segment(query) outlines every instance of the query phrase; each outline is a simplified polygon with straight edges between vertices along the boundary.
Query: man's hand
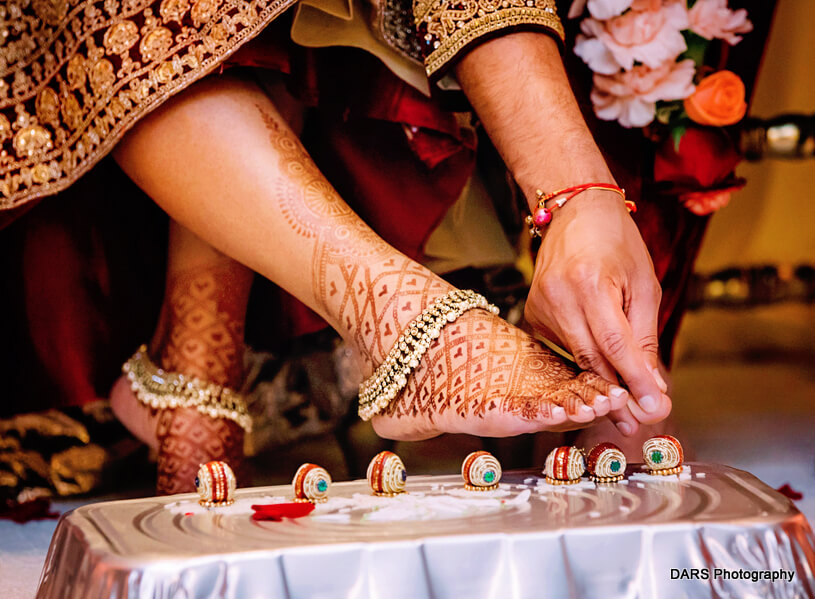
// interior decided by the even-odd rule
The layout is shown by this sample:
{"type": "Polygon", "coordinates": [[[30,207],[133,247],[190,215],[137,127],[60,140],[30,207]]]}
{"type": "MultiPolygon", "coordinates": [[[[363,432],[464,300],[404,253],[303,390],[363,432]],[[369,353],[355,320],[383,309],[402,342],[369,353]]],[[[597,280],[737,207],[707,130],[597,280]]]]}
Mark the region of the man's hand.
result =
{"type": "MultiPolygon", "coordinates": [[[[639,423],[659,422],[670,413],[671,403],[657,368],[657,321],[660,293],[650,259],[639,232],[616,193],[593,190],[579,194],[556,211],[543,240],[526,309],[527,319],[539,333],[557,338],[576,356],[579,365],[617,383],[619,373],[636,400],[609,415],[624,435],[632,435],[639,423]]],[[[478,45],[459,61],[455,74],[485,128],[528,200],[531,211],[536,207],[535,189],[550,191],[588,182],[615,183],[613,178],[582,117],[563,68],[556,43],[544,33],[520,32],[498,37],[478,45]]]]}
{"type": "Polygon", "coordinates": [[[664,395],[666,388],[658,370],[657,316],[661,293],[649,255],[634,223],[616,194],[603,191],[588,191],[575,197],[559,210],[545,232],[536,262],[533,283],[527,300],[525,316],[532,327],[570,350],[581,368],[593,371],[611,381],[616,381],[618,372],[638,402],[629,402],[630,413],[624,410],[610,415],[623,434],[633,434],[639,422],[648,424],[661,421],[670,413],[670,399],[664,395]]]}

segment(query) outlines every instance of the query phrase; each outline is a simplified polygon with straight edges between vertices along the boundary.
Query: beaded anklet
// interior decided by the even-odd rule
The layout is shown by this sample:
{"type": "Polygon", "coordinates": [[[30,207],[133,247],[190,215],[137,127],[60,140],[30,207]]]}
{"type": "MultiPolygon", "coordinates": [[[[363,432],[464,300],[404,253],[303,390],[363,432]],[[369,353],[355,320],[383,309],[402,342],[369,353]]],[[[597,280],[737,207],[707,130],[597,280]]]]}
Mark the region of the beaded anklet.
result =
{"type": "Polygon", "coordinates": [[[203,381],[196,377],[165,371],[152,362],[147,353],[147,345],[142,345],[132,357],[121,368],[129,380],[133,391],[141,403],[155,409],[192,408],[207,416],[231,420],[249,433],[252,428],[252,422],[243,396],[232,389],[213,383],[203,381]]]}
{"type": "Polygon", "coordinates": [[[498,315],[498,308],[490,303],[481,295],[471,290],[453,290],[437,300],[409,324],[397,340],[385,359],[370,377],[361,384],[359,390],[359,415],[362,420],[369,420],[375,415],[383,411],[406,385],[408,377],[417,366],[433,341],[438,338],[443,327],[459,318],[466,311],[477,308],[487,310],[494,314],[498,315]]]}

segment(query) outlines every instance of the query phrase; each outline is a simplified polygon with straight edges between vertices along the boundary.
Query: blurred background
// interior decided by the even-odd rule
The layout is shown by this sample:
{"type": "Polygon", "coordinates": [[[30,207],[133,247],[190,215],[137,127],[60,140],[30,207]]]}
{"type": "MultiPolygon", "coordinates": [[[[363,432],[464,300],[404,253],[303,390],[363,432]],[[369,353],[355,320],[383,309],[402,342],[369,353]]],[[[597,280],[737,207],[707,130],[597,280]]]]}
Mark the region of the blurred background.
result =
{"type": "MultiPolygon", "coordinates": [[[[815,67],[811,52],[811,24],[815,22],[815,3],[805,0],[779,2],[750,111],[764,137],[789,135],[791,130],[810,139],[798,148],[810,158],[780,158],[784,145],[756,150],[756,160],[742,163],[736,172],[749,182],[711,221],[689,286],[688,307],[676,341],[671,379],[678,436],[697,460],[723,463],[751,471],[775,488],[786,483],[804,495],[798,504],[811,518],[815,517],[815,269],[815,209],[813,205],[813,114],[815,110],[815,67]],[[777,125],[767,134],[767,123],[777,125]]],[[[58,348],[27,341],[29,321],[48,327],[50,310],[25,300],[43,294],[71,303],[70,290],[51,288],[48,279],[28,279],[19,248],[37,241],[37,259],[63,269],[64,246],[54,222],[77,217],[66,202],[32,229],[23,219],[0,233],[0,266],[5,274],[0,282],[0,333],[6,342],[0,353],[1,372],[8,385],[0,393],[0,486],[18,492],[25,477],[36,491],[64,497],[135,496],[153,493],[154,469],[146,450],[123,432],[102,403],[51,411],[36,422],[21,414],[73,402],[40,370],[23,367],[47,356],[64,372],[87,367],[58,348]],[[50,460],[20,450],[20,440],[45,448],[50,460]],[[107,444],[101,452],[88,439],[107,444]],[[22,298],[17,291],[22,284],[27,291],[22,298]]],[[[272,343],[248,356],[255,412],[263,426],[249,442],[256,485],[287,483],[302,461],[321,463],[337,481],[363,475],[370,457],[387,446],[401,455],[411,473],[447,473],[459,471],[462,455],[485,446],[510,467],[541,465],[548,449],[564,439],[555,434],[498,441],[451,435],[420,443],[386,443],[348,411],[354,388],[343,388],[344,353],[329,336],[310,337],[299,356],[284,363],[272,343]]],[[[111,322],[131,332],[126,338],[143,339],[151,332],[155,317],[128,317],[133,303],[159,305],[162,268],[146,258],[126,273],[138,285],[118,298],[118,311],[104,314],[99,329],[111,322]]],[[[96,368],[109,373],[96,390],[112,382],[132,346],[99,352],[96,368]]],[[[135,232],[126,245],[135,254],[166,241],[156,230],[135,232]]],[[[162,222],[154,206],[134,203],[135,217],[162,222]]],[[[104,180],[76,188],[75,194],[111,194],[104,180]]],[[[91,248],[106,241],[90,235],[81,242],[91,248]]],[[[127,196],[135,191],[117,187],[114,194],[127,196]]],[[[91,272],[102,267],[86,263],[82,268],[91,272]]],[[[270,334],[263,322],[256,335],[270,334]]],[[[114,280],[105,282],[109,289],[120,289],[114,280]]],[[[510,288],[514,281],[492,281],[510,288]]]]}
{"type": "MultiPolygon", "coordinates": [[[[690,284],[688,310],[679,330],[670,377],[678,435],[696,460],[723,463],[752,472],[774,488],[787,484],[803,495],[796,503],[812,521],[815,516],[815,209],[812,115],[815,111],[815,68],[811,47],[815,3],[808,0],[779,1],[751,108],[750,117],[784,123],[792,123],[809,136],[808,158],[788,159],[765,155],[741,164],[736,172],[749,182],[711,221],[690,284]],[[783,115],[810,115],[806,118],[788,118],[783,115]]],[[[7,383],[0,391],[0,486],[18,493],[23,477],[34,487],[62,498],[58,510],[101,498],[153,494],[155,473],[147,452],[118,427],[103,404],[55,411],[35,423],[19,415],[60,403],[59,391],[43,372],[20,367],[59,349],[26,344],[26,310],[47,325],[48,313],[36,314],[15,291],[24,282],[30,294],[64,292],[47,288],[47,281],[26,281],[18,249],[30,238],[55,240],[41,247],[42,258],[59,268],[63,246],[46,218],[33,232],[16,223],[0,233],[0,329],[2,374],[7,383]],[[51,462],[20,450],[20,439],[46,449],[51,462]],[[88,440],[108,444],[109,452],[97,451],[88,440]]],[[[248,358],[255,387],[256,412],[265,424],[250,444],[255,485],[288,483],[297,467],[305,461],[321,463],[337,481],[364,475],[369,458],[386,446],[399,453],[412,474],[458,472],[463,455],[485,446],[510,467],[540,466],[548,449],[564,440],[558,434],[492,442],[465,436],[445,436],[427,442],[390,444],[376,438],[370,427],[347,412],[353,390],[343,389],[336,371],[343,369],[343,355],[331,338],[311,338],[309,355],[281,365],[272,346],[248,358]],[[335,364],[334,371],[318,365],[335,364]]],[[[22,588],[29,588],[39,572],[54,522],[48,521],[0,530],[0,538],[12,538],[11,549],[0,544],[0,571],[13,564],[22,588]]],[[[132,338],[145,337],[154,325],[152,318],[127,318],[128,300],[159,305],[161,297],[146,295],[120,297],[120,312],[106,316],[133,331],[132,338]]],[[[146,260],[129,273],[148,288],[160,288],[162,272],[146,260]]],[[[112,382],[131,346],[99,354],[112,382]]],[[[159,235],[139,232],[127,243],[130,250],[167,242],[159,235]]],[[[146,220],[158,218],[151,207],[135,207],[146,220]]],[[[69,356],[53,355],[67,369],[78,367],[69,356]]],[[[83,242],[91,245],[105,241],[89,237],[83,242]]]]}

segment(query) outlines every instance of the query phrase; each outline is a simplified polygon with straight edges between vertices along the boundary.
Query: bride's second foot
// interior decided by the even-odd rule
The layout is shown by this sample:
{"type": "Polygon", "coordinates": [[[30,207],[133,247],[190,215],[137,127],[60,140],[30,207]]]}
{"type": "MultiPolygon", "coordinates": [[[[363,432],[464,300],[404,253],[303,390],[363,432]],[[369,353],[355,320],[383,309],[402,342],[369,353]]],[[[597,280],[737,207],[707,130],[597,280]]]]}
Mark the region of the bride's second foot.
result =
{"type": "Polygon", "coordinates": [[[109,398],[112,411],[117,418],[129,431],[135,437],[154,451],[158,449],[157,427],[159,414],[157,410],[152,409],[139,401],[131,387],[131,383],[126,376],[122,375],[116,381],[111,389],[109,398]]]}
{"type": "Polygon", "coordinates": [[[161,410],[154,410],[139,401],[126,376],[122,376],[115,383],[110,394],[111,407],[116,416],[134,436],[158,453],[157,493],[170,494],[195,491],[194,480],[200,464],[213,460],[220,460],[228,462],[240,480],[243,470],[243,450],[244,430],[233,421],[221,418],[213,418],[192,408],[181,408],[161,410]]]}

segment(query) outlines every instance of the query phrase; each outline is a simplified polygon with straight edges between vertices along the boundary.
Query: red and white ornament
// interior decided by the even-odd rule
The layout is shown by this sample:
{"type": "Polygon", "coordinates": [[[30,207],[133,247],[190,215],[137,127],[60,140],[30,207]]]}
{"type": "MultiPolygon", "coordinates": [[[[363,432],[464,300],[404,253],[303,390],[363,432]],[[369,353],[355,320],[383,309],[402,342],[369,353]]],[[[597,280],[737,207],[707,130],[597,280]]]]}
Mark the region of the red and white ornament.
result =
{"type": "Polygon", "coordinates": [[[680,442],[674,437],[670,435],[657,435],[647,440],[643,445],[643,458],[652,475],[669,475],[681,473],[683,469],[684,453],[680,442]]]}
{"type": "Polygon", "coordinates": [[[561,446],[551,451],[546,459],[544,472],[547,482],[555,485],[570,484],[574,484],[578,482],[585,471],[585,460],[582,451],[576,447],[570,446],[561,446]]]}
{"type": "Polygon", "coordinates": [[[587,460],[587,470],[592,481],[600,483],[608,483],[617,482],[623,480],[627,463],[624,453],[613,443],[605,442],[597,445],[588,453],[587,460]]]}
{"type": "Polygon", "coordinates": [[[299,467],[294,477],[292,482],[295,498],[295,502],[304,502],[321,503],[327,501],[332,481],[331,477],[325,469],[315,464],[309,463],[305,463],[299,467]]]}
{"type": "Polygon", "coordinates": [[[401,459],[395,453],[388,451],[383,451],[376,455],[370,463],[367,472],[367,480],[374,494],[381,496],[393,496],[405,492],[405,487],[407,475],[405,467],[401,459]]]}
{"type": "Polygon", "coordinates": [[[234,496],[236,489],[236,479],[234,473],[227,463],[220,461],[212,461],[205,464],[201,464],[194,482],[199,496],[199,504],[205,507],[221,507],[231,505],[234,501],[234,496]]]}

